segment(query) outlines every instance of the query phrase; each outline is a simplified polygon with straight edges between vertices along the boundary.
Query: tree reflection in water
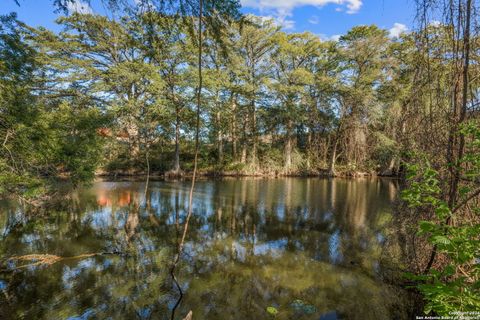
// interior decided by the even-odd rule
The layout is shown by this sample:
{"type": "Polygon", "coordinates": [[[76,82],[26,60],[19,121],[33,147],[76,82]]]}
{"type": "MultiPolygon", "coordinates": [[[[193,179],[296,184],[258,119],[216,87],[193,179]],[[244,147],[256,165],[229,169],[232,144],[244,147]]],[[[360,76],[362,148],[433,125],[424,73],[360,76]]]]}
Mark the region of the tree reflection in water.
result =
{"type": "MultiPolygon", "coordinates": [[[[402,291],[380,282],[379,258],[385,241],[385,225],[389,218],[396,185],[393,181],[374,179],[353,180],[335,179],[253,179],[249,178],[196,182],[189,233],[177,271],[185,295],[177,312],[178,318],[192,310],[195,319],[268,319],[266,308],[272,306],[278,309],[277,319],[319,319],[323,316],[345,319],[399,319],[407,317],[402,291]]],[[[41,216],[30,219],[16,203],[1,202],[0,226],[2,233],[1,247],[2,257],[35,253],[48,253],[60,256],[75,256],[83,253],[115,250],[128,253],[124,256],[96,256],[78,261],[64,261],[48,267],[33,267],[20,272],[0,274],[0,318],[53,319],[167,319],[178,296],[169,273],[169,266],[176,249],[178,236],[188,208],[189,182],[151,182],[146,195],[142,182],[99,182],[90,188],[76,192],[41,216]]]]}

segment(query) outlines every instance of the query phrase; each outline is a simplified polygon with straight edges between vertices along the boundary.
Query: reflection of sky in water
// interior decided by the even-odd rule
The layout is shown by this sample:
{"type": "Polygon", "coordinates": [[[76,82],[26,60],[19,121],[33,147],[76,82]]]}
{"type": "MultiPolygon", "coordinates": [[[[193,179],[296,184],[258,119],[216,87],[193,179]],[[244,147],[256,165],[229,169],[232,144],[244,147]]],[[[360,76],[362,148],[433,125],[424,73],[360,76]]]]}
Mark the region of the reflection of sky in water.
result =
{"type": "Polygon", "coordinates": [[[384,235],[381,233],[377,233],[376,237],[379,244],[383,244],[385,240],[386,240],[384,235]]]}
{"type": "Polygon", "coordinates": [[[274,241],[268,241],[270,242],[255,245],[254,250],[254,254],[257,255],[270,255],[274,257],[280,257],[283,252],[285,249],[288,242],[288,238],[284,238],[274,241]]]}
{"type": "Polygon", "coordinates": [[[335,320],[339,319],[336,311],[331,311],[333,312],[329,312],[322,315],[320,317],[318,320],[335,320]]]}
{"type": "MultiPolygon", "coordinates": [[[[362,278],[359,269],[350,265],[349,261],[359,261],[359,255],[368,267],[378,272],[380,268],[374,251],[385,239],[377,222],[377,212],[387,212],[390,204],[387,189],[382,184],[365,181],[314,179],[229,179],[218,181],[199,181],[194,192],[193,213],[182,256],[180,277],[182,289],[186,292],[185,308],[195,309],[199,319],[225,319],[225,314],[235,319],[250,319],[244,315],[250,309],[262,319],[266,307],[275,303],[282,309],[294,300],[309,297],[318,309],[314,319],[335,319],[343,317],[332,310],[343,309],[344,314],[351,315],[347,310],[352,299],[363,299],[363,291],[376,288],[369,277],[362,278]],[[248,308],[239,306],[248,302],[248,308]],[[225,313],[212,317],[220,311],[225,313]]],[[[176,227],[176,215],[183,222],[188,211],[188,197],[190,182],[152,182],[145,197],[144,183],[126,182],[119,183],[101,182],[78,194],[78,202],[70,212],[63,212],[54,219],[36,220],[40,229],[36,225],[8,234],[19,210],[12,209],[0,228],[5,231],[10,244],[5,250],[6,254],[42,252],[67,256],[115,250],[128,253],[125,257],[104,255],[62,263],[58,262],[54,267],[28,268],[28,281],[63,298],[54,302],[41,298],[45,308],[54,308],[63,303],[70,304],[71,311],[65,319],[95,319],[103,309],[107,318],[114,308],[124,308],[118,315],[142,318],[166,319],[165,310],[173,307],[177,293],[176,288],[162,277],[168,276],[170,261],[184,226],[176,227]]],[[[23,291],[32,286],[17,288],[20,295],[18,306],[35,306],[39,294],[23,291]]],[[[0,289],[7,287],[9,283],[0,278],[0,289]]]]}
{"type": "Polygon", "coordinates": [[[69,320],[84,320],[91,319],[94,314],[95,314],[94,310],[90,309],[87,309],[83,314],[79,316],[74,316],[66,318],[69,320]]]}
{"type": "Polygon", "coordinates": [[[279,221],[283,221],[285,217],[285,207],[283,206],[281,206],[277,208],[276,212],[275,212],[277,217],[279,221]]]}
{"type": "Polygon", "coordinates": [[[112,214],[113,208],[110,208],[106,207],[99,210],[92,212],[88,215],[84,216],[82,220],[83,223],[89,222],[93,228],[98,229],[105,229],[112,226],[113,224],[112,218],[112,214]]]}
{"type": "Polygon", "coordinates": [[[337,229],[329,238],[328,242],[329,246],[329,252],[330,262],[335,263],[341,260],[341,254],[339,249],[341,240],[340,239],[340,231],[337,229]]]}
{"type": "Polygon", "coordinates": [[[324,213],[323,218],[322,218],[324,222],[331,221],[333,217],[333,212],[329,211],[328,211],[324,213]]]}
{"type": "Polygon", "coordinates": [[[40,240],[41,238],[40,234],[27,234],[22,236],[22,240],[20,240],[24,243],[33,243],[40,240]]]}
{"type": "Polygon", "coordinates": [[[245,247],[239,243],[235,241],[232,244],[232,249],[233,253],[236,258],[237,259],[242,262],[245,262],[246,258],[246,253],[247,251],[245,247]]]}
{"type": "Polygon", "coordinates": [[[66,289],[72,289],[75,283],[75,279],[84,271],[92,268],[99,272],[103,270],[102,265],[96,264],[94,258],[90,258],[83,260],[79,261],[77,265],[73,267],[70,267],[66,265],[62,268],[62,276],[63,284],[66,289]]]}

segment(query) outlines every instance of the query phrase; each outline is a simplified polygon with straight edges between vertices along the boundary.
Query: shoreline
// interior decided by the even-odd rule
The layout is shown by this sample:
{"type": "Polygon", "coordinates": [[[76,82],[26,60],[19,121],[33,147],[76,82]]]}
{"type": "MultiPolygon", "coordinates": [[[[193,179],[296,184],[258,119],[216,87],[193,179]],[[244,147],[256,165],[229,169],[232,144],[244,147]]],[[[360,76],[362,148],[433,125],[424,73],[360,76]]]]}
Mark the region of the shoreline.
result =
{"type": "MultiPolygon", "coordinates": [[[[197,177],[200,178],[347,178],[351,179],[366,178],[378,178],[401,179],[401,176],[397,175],[382,175],[377,173],[367,172],[339,172],[332,176],[326,172],[310,173],[280,173],[276,174],[266,173],[252,173],[230,172],[215,172],[210,171],[206,172],[199,172],[197,177]]],[[[134,179],[139,178],[146,179],[148,174],[141,172],[129,173],[125,172],[119,173],[99,173],[95,174],[95,179],[134,179]]],[[[170,172],[161,173],[155,172],[157,173],[150,173],[147,177],[151,180],[167,180],[190,179],[192,178],[192,172],[182,172],[177,174],[169,173],[170,172]]]]}

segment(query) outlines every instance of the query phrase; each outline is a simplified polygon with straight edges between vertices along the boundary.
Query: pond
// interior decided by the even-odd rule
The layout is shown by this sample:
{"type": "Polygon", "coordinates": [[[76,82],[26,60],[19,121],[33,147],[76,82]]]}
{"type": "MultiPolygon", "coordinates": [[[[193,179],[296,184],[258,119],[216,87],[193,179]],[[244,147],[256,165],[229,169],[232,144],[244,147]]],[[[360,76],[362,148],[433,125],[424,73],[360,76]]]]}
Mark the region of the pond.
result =
{"type": "MultiPolygon", "coordinates": [[[[387,240],[386,233],[398,187],[395,180],[294,178],[262,179],[247,178],[241,179],[201,180],[196,183],[193,210],[185,245],[176,273],[183,292],[183,298],[175,314],[180,320],[192,309],[194,319],[407,319],[405,292],[382,281],[383,255],[387,240]]],[[[69,258],[51,261],[47,264],[28,265],[13,272],[3,270],[0,274],[0,319],[169,319],[173,308],[179,298],[179,292],[172,280],[169,269],[175,254],[188,208],[189,181],[151,181],[147,192],[143,182],[112,182],[98,181],[90,187],[70,193],[62,200],[36,216],[26,215],[19,204],[6,201],[0,203],[1,258],[32,254],[47,254],[69,258]]],[[[21,260],[8,262],[11,269],[27,263],[21,260]]]]}

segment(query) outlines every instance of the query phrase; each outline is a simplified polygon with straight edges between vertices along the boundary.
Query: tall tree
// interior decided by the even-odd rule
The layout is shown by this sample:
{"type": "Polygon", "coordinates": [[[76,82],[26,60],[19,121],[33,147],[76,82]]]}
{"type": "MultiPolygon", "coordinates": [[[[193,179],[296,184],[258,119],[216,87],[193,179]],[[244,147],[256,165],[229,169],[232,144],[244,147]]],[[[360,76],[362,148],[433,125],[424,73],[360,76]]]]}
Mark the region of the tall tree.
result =
{"type": "Polygon", "coordinates": [[[348,33],[340,38],[339,45],[342,73],[342,84],[338,89],[340,93],[340,111],[339,134],[337,138],[341,144],[343,155],[347,164],[355,169],[360,164],[366,161],[367,153],[367,123],[374,116],[376,104],[376,87],[380,84],[383,77],[383,69],[385,65],[384,55],[388,42],[386,31],[373,26],[360,26],[352,28],[348,33]]]}
{"type": "Polygon", "coordinates": [[[271,58],[274,65],[274,81],[272,81],[272,89],[274,90],[278,100],[278,109],[283,127],[284,137],[284,172],[288,173],[292,168],[292,153],[295,147],[294,131],[297,125],[304,121],[306,116],[305,107],[306,86],[314,83],[314,74],[307,69],[308,59],[316,56],[318,52],[320,44],[319,38],[310,33],[296,34],[291,34],[279,33],[275,39],[277,45],[271,58]]]}

